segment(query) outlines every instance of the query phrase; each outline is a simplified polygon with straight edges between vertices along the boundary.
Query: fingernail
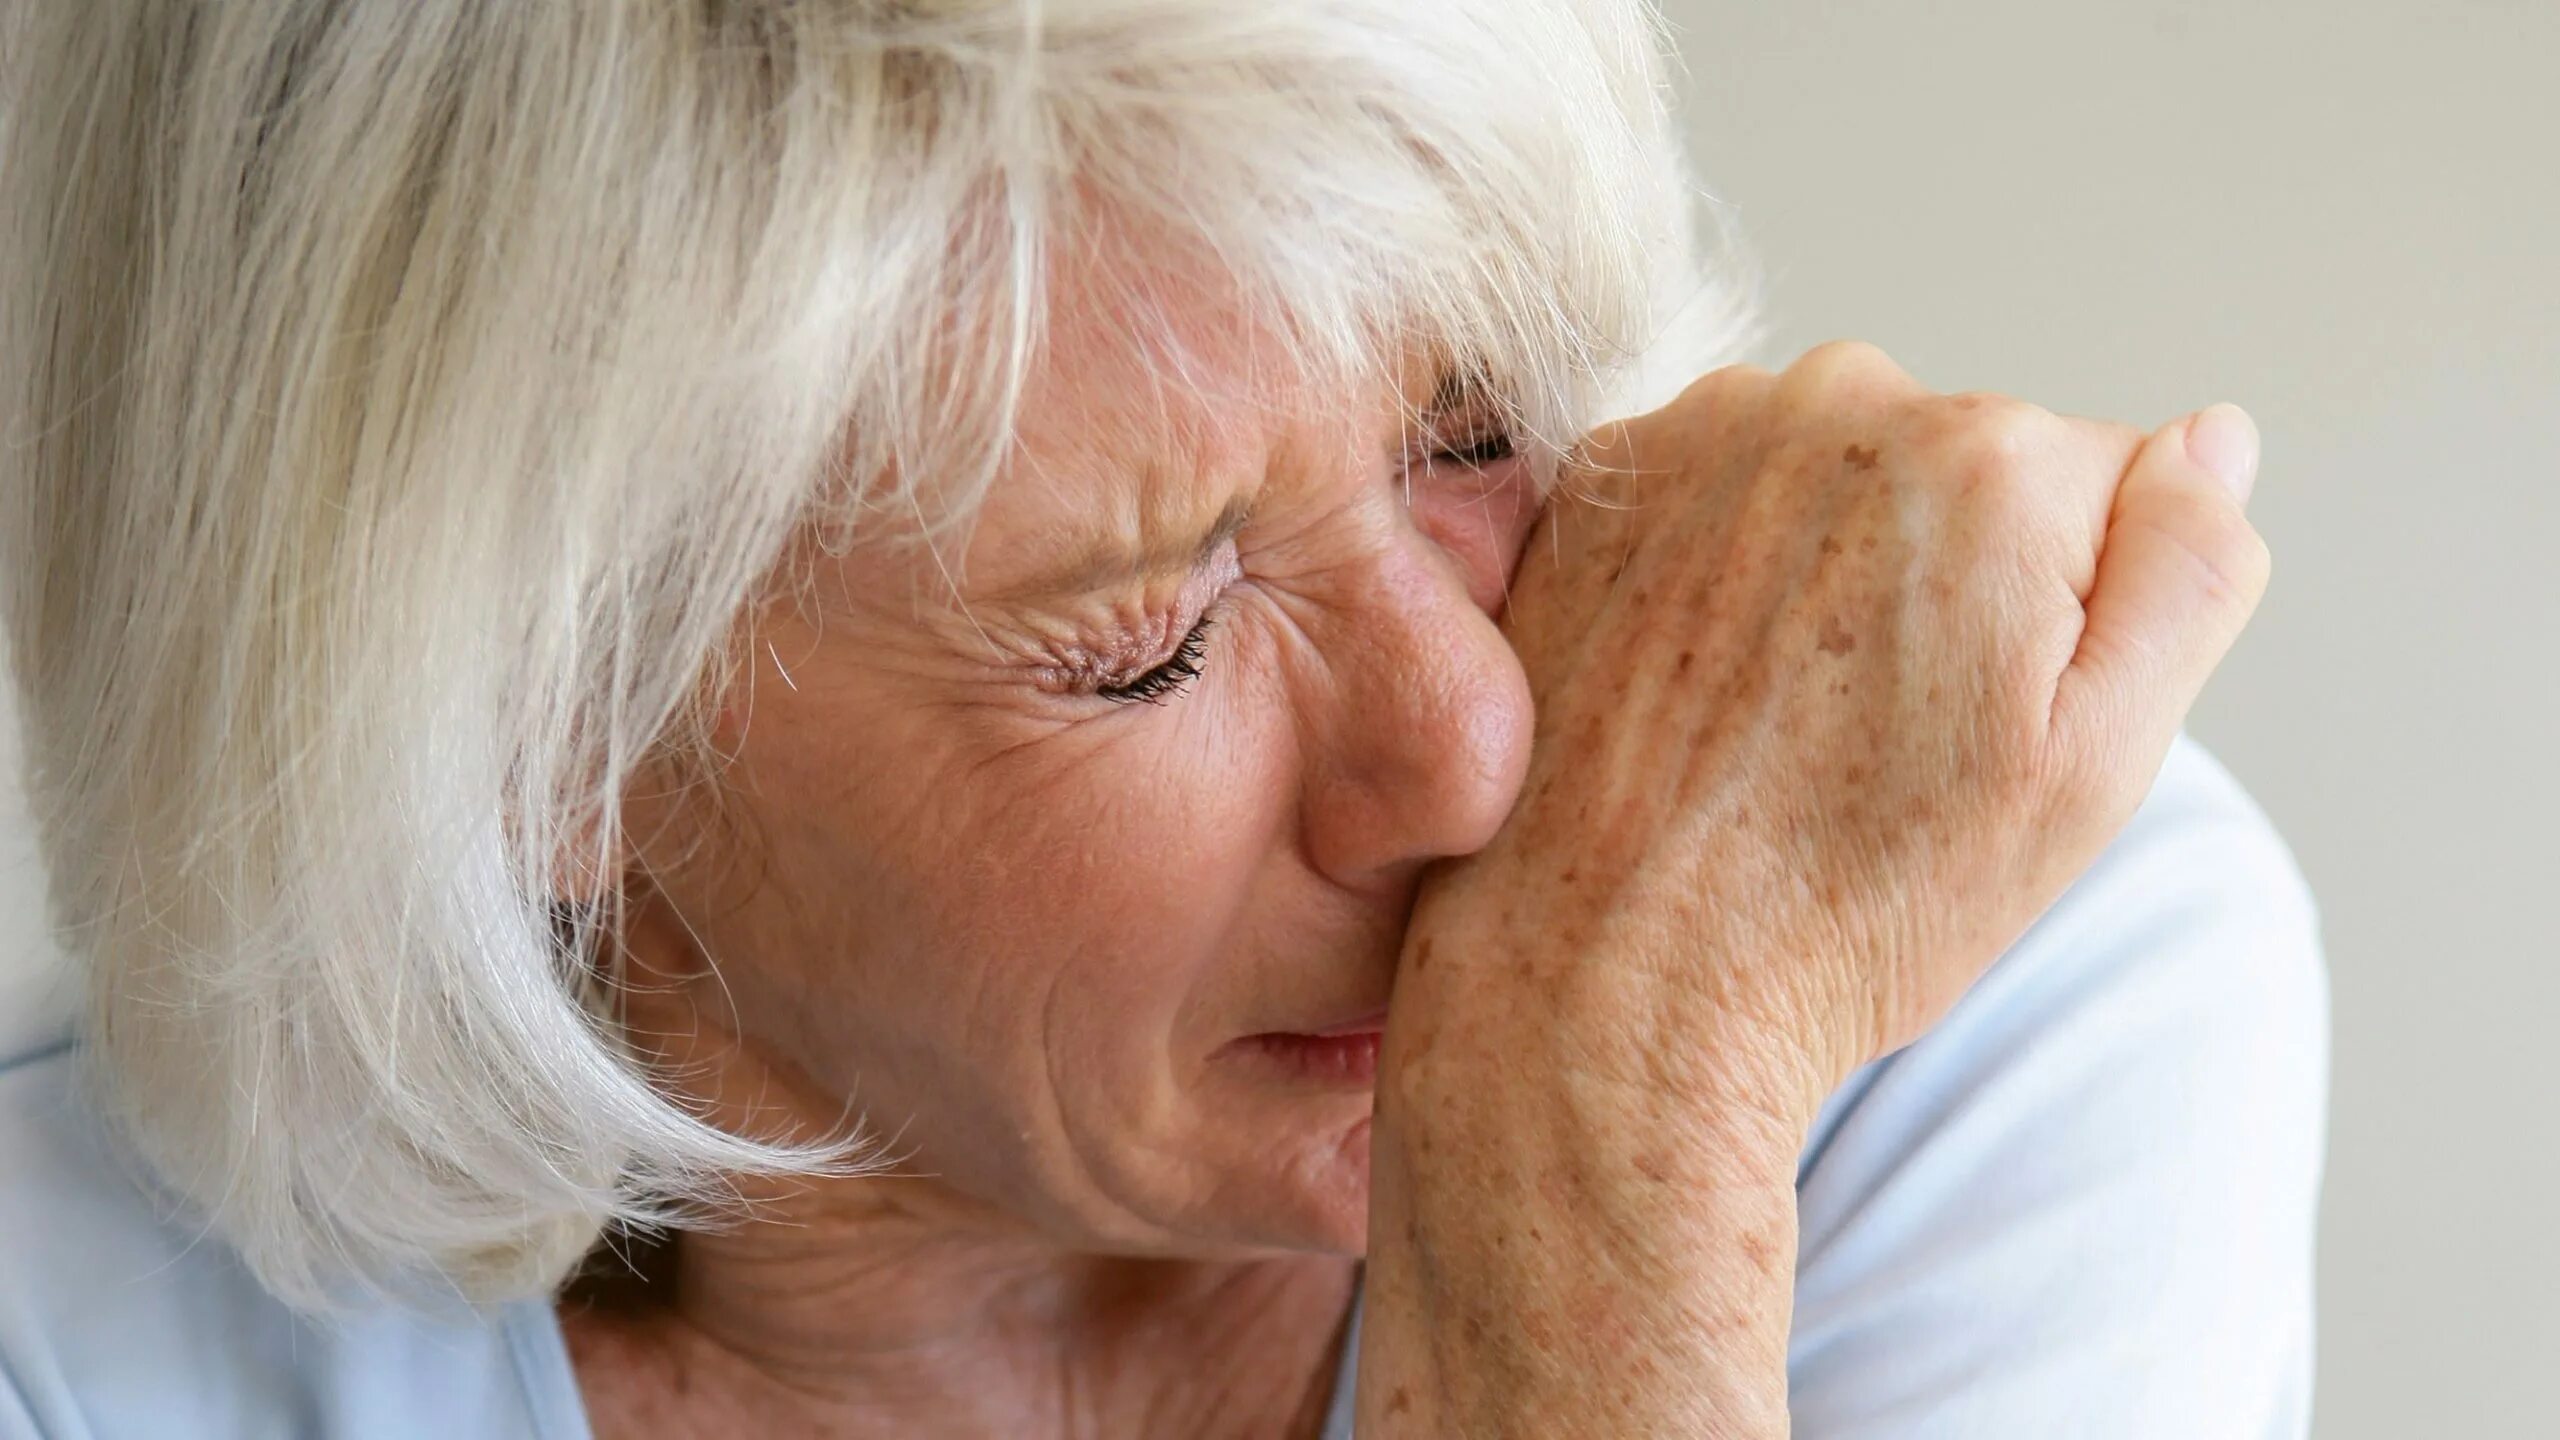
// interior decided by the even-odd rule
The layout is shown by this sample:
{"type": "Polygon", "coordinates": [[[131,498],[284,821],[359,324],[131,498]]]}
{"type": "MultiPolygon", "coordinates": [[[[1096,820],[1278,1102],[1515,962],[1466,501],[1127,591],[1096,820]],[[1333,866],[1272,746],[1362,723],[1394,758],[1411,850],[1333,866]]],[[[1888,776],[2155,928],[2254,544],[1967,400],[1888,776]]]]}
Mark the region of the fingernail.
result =
{"type": "Polygon", "coordinates": [[[2252,418],[2240,407],[2226,402],[2211,406],[2191,417],[2186,434],[2186,449],[2192,460],[2221,480],[2238,499],[2247,501],[2259,468],[2260,436],[2252,418]]]}

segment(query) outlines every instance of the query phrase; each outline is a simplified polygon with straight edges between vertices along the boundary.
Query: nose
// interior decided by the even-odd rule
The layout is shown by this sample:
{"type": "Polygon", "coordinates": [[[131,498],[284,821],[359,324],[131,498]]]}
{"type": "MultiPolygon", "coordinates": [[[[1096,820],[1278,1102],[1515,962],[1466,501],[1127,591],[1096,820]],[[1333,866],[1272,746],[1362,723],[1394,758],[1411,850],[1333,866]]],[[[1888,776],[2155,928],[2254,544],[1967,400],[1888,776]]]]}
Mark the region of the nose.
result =
{"type": "Polygon", "coordinates": [[[1469,597],[1485,613],[1500,616],[1527,537],[1541,507],[1522,460],[1498,462],[1491,472],[1463,469],[1451,477],[1437,474],[1409,489],[1406,508],[1414,527],[1432,542],[1462,578],[1469,597]]]}
{"type": "Polygon", "coordinates": [[[1533,727],[1531,698],[1523,668],[1465,575],[1422,536],[1408,530],[1400,543],[1361,569],[1356,589],[1335,614],[1340,630],[1325,649],[1324,707],[1307,755],[1302,820],[1308,852],[1319,870],[1339,883],[1360,888],[1400,882],[1428,861],[1472,853],[1488,844],[1506,818],[1522,785],[1533,727]]]}

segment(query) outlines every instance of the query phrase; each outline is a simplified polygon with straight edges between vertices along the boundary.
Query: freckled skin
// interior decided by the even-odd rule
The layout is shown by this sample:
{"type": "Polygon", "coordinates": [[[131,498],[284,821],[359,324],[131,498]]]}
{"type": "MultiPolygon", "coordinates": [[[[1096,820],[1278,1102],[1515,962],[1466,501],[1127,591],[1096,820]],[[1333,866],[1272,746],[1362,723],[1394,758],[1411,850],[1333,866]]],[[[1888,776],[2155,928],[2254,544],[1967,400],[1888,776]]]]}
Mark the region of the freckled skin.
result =
{"type": "Polygon", "coordinates": [[[1571,491],[1599,503],[1557,503],[1529,544],[1506,624],[1531,681],[1538,722],[1525,793],[1490,847],[1438,873],[1420,898],[1399,981],[1373,1129],[1373,1233],[1402,1238],[1371,1253],[1362,1392],[1411,1402],[1363,1406],[1362,1436],[1785,1435],[1785,1362],[1795,1244],[1793,1168],[1813,1111],[1847,1072],[1918,1035],[2050,901],[2130,815],[2188,703],[2247,616],[2265,572],[2227,494],[2166,458],[2183,437],[2060,418],[1997,396],[1932,396],[1868,346],[1830,346],[1777,375],[1743,368],[1707,377],[1668,408],[1595,434],[1571,491]],[[2161,586],[2150,527],[2111,531],[2111,516],[2181,506],[2250,583],[2222,596],[2161,586]]]}

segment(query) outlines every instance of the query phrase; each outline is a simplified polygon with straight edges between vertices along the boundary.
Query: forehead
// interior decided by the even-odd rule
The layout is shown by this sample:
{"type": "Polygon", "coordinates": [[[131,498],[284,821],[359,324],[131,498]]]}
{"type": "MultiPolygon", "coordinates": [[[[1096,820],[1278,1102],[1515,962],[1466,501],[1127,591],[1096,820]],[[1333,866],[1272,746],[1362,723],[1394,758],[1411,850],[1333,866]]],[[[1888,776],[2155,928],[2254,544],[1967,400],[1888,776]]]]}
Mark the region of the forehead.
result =
{"type": "Polygon", "coordinates": [[[1322,377],[1270,326],[1256,321],[1229,286],[1207,270],[1121,244],[1059,269],[1043,334],[1032,355],[1005,464],[974,518],[961,581],[968,592],[998,591],[1029,576],[1096,568],[1143,553],[1165,540],[1208,534],[1239,507],[1286,499],[1264,492],[1376,449],[1415,401],[1407,393],[1425,366],[1400,364],[1392,374],[1322,377]]]}
{"type": "Polygon", "coordinates": [[[1057,536],[1138,534],[1180,529],[1263,468],[1267,453],[1305,406],[1302,386],[1278,378],[1275,349],[1218,290],[1183,276],[1135,269],[1126,274],[1086,277],[1057,295],[1042,342],[1035,350],[1015,422],[1014,444],[980,520],[980,533],[1028,529],[1057,536]]]}

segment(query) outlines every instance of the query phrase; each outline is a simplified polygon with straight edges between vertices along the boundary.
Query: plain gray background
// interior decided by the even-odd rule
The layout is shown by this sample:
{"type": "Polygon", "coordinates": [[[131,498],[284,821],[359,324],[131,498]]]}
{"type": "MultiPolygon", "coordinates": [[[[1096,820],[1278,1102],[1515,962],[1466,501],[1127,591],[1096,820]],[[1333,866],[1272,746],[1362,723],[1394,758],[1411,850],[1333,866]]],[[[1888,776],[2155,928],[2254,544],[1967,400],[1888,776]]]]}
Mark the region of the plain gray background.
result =
{"type": "Polygon", "coordinates": [[[2336,1071],[2323,1235],[2318,1435],[2331,1440],[2560,1435],[2550,1378],[2560,1366],[2560,1248],[2550,1207],[2560,1181],[2549,1108],[2560,1099],[2560,921],[2560,208],[2560,0],[2109,0],[1828,0],[1668,0],[1688,71],[1683,87],[1700,175],[1727,204],[1766,268],[1774,359],[1835,335],[1874,339],[1933,387],[2004,389],[2058,409],[2154,424],[2222,398],[2248,406],[2265,432],[2265,468],[2251,507],[2276,557],[2270,597],[2197,711],[2192,727],[2250,786],[2290,838],[2322,904],[2332,966],[2336,1071]]]}
{"type": "MultiPolygon", "coordinates": [[[[2220,398],[2249,406],[2265,430],[2266,468],[2252,507],[2277,556],[2271,597],[2199,710],[2193,727],[2250,785],[2289,835],[2323,903],[2333,967],[2337,1072],[2323,1241],[2319,1433],[2328,1440],[2550,1433],[2560,1251],[2546,1208],[2560,1178],[2544,1115],[2560,1090],[2549,1026],[2560,1001],[2560,933],[2550,901],[2560,853],[2560,306],[2560,0],[2100,3],[1669,0],[1690,72],[1683,84],[1701,173],[1731,209],[1767,268],[1774,359],[1833,335],[1875,339],[1935,387],[2007,389],[2056,408],[2153,424],[2220,398]]],[[[0,823],[0,1049],[60,996],[31,958],[43,953],[34,879],[21,826],[0,823]]]]}

